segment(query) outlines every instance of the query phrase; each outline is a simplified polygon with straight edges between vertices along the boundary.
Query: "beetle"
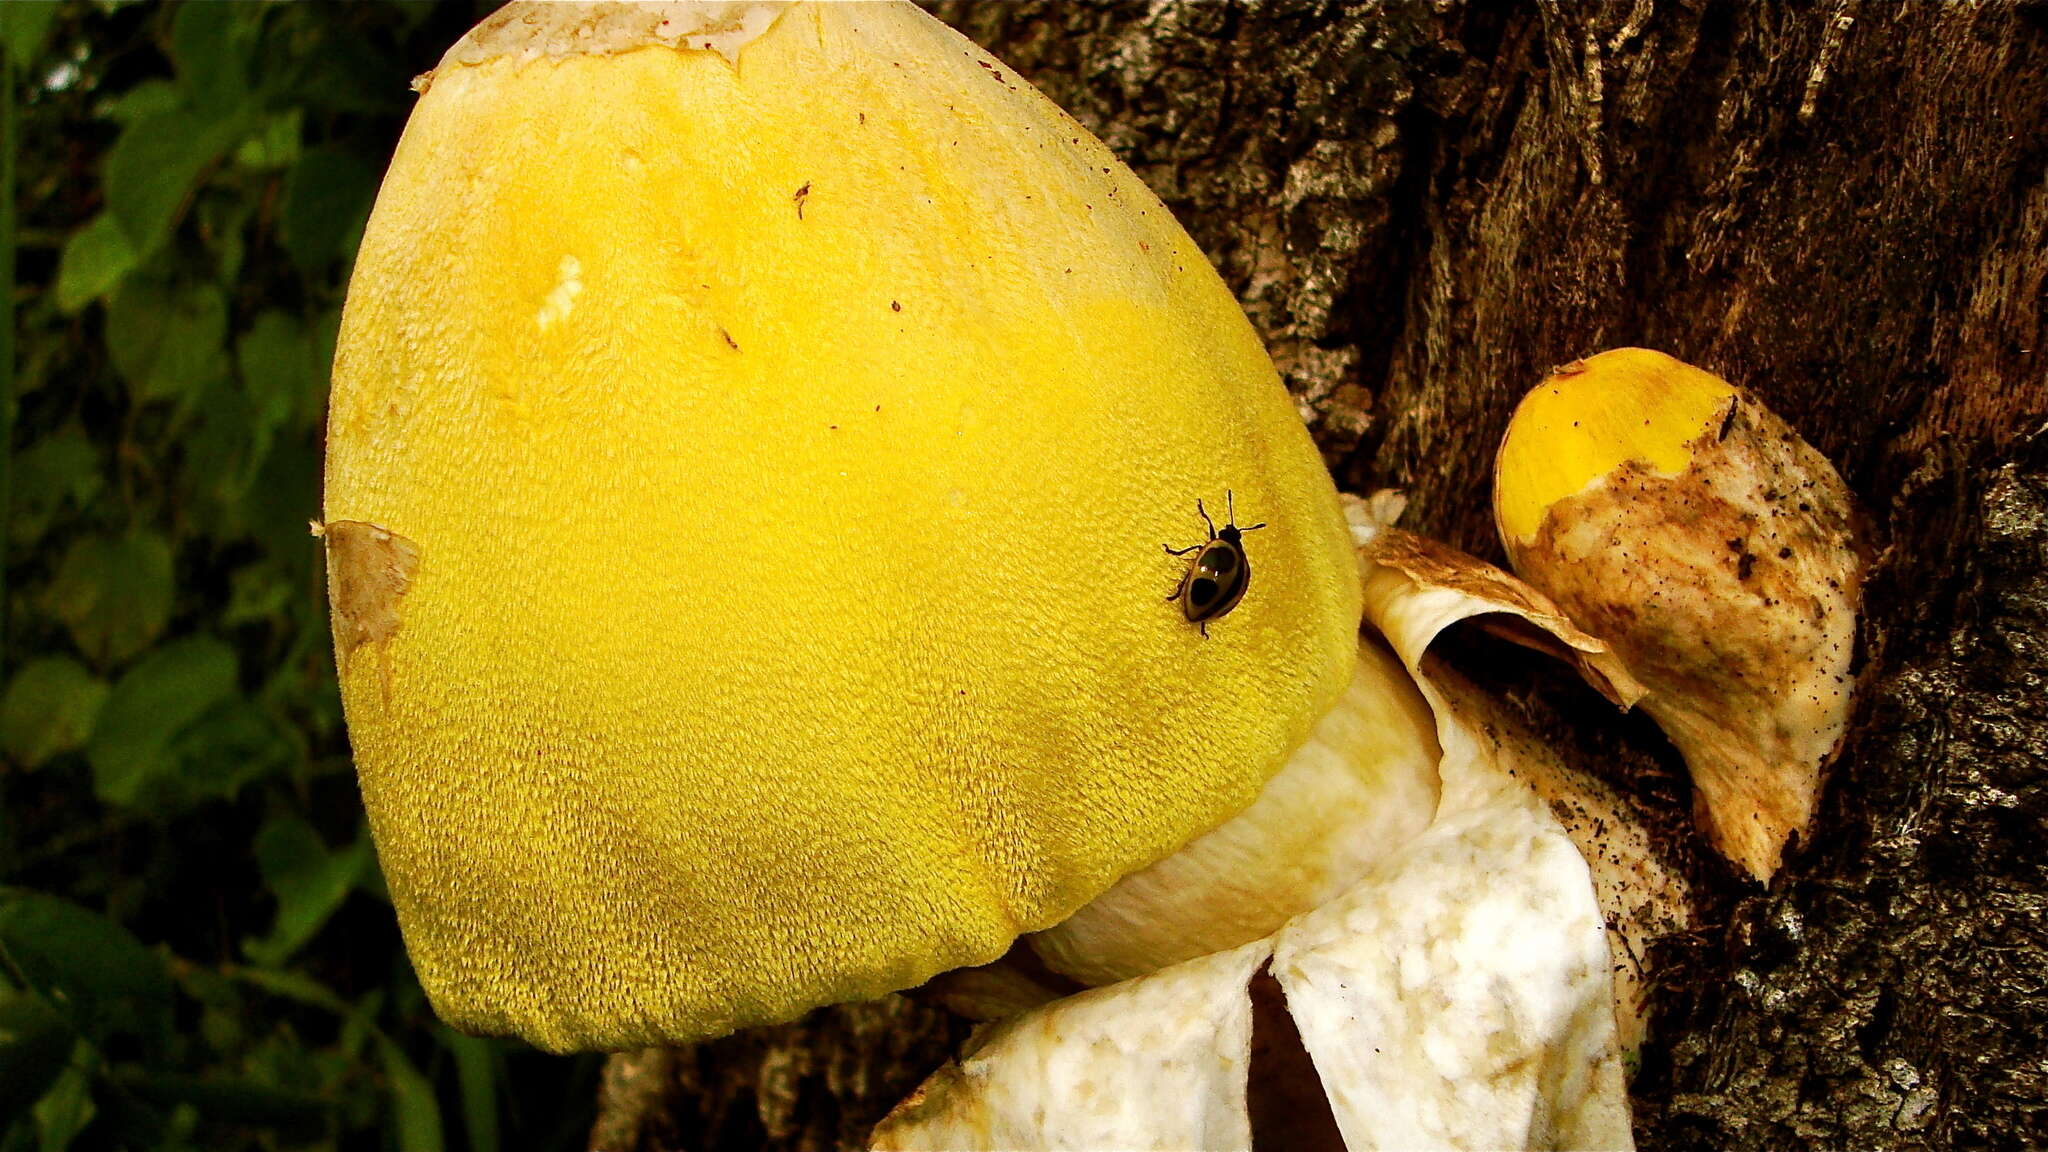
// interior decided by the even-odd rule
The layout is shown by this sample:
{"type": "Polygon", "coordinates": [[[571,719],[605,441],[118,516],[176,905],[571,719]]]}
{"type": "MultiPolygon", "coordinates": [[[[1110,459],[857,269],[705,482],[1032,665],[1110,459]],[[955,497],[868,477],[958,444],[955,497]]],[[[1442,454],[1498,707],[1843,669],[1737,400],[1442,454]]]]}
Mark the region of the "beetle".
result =
{"type": "Polygon", "coordinates": [[[1226,489],[1226,525],[1219,531],[1198,498],[1197,511],[1208,527],[1208,539],[1197,545],[1176,549],[1169,545],[1161,545],[1167,553],[1176,557],[1194,554],[1192,561],[1167,602],[1180,601],[1186,620],[1200,625],[1202,636],[1207,637],[1207,623],[1228,613],[1241,601],[1248,587],[1250,576],[1249,562],[1242,545],[1241,534],[1266,527],[1264,522],[1242,527],[1234,524],[1234,495],[1226,489]]]}

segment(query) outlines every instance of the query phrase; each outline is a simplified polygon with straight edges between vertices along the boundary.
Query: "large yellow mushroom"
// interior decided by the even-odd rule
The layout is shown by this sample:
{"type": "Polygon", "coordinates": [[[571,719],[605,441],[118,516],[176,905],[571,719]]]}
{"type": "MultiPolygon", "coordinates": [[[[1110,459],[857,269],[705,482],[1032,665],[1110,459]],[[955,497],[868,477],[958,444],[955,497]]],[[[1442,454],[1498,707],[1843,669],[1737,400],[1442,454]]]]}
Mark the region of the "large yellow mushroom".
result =
{"type": "Polygon", "coordinates": [[[417,971],[438,1012],[457,1026],[565,1049],[687,1040],[915,984],[944,969],[986,961],[1249,804],[1345,689],[1356,659],[1360,585],[1333,486],[1249,324],[1200,252],[1151,193],[1089,134],[1002,65],[909,4],[513,4],[476,27],[430,75],[390,168],[355,266],[334,371],[324,523],[344,701],[377,847],[417,971]],[[1191,563],[1162,549],[1201,542],[1228,493],[1247,525],[1248,594],[1204,631],[1170,600],[1191,563]]]}

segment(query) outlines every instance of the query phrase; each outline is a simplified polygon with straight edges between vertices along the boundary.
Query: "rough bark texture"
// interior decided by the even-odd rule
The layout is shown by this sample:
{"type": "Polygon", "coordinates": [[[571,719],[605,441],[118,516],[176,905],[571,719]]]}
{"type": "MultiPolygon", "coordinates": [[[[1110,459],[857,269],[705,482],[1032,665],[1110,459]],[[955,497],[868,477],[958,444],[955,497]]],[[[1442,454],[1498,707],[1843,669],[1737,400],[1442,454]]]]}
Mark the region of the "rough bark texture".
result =
{"type": "MultiPolygon", "coordinates": [[[[2048,616],[2048,8],[2031,4],[1622,0],[1611,3],[1068,3],[937,4],[938,13],[996,52],[1102,136],[1167,200],[1246,302],[1345,489],[1401,486],[1412,495],[1407,526],[1498,560],[1488,508],[1491,455],[1515,401],[1553,364],[1624,343],[1660,348],[1748,387],[1835,462],[1864,508],[1880,555],[1868,593],[1863,700],[1812,837],[1765,892],[1702,859],[1714,921],[1658,958],[1665,1003],[1635,1091],[1639,1139],[1648,1148],[2048,1146],[2048,616]]],[[[1535,719],[1623,778],[1678,827],[1688,801],[1655,729],[1613,712],[1539,662],[1490,659],[1488,676],[1535,719]]],[[[750,1038],[665,1064],[695,1069],[645,1101],[642,1147],[752,1147],[714,1119],[752,1095],[777,1116],[776,1040],[750,1038]]],[[[895,1016],[930,1042],[871,1032],[838,1057],[875,1069],[863,1096],[840,1078],[825,1122],[772,1131],[771,1147],[820,1148],[858,1132],[949,1038],[939,1017],[895,1016]]]]}
{"type": "Polygon", "coordinates": [[[942,1011],[899,996],[871,1003],[833,1006],[788,1026],[755,1029],[686,1049],[651,1049],[615,1055],[607,1061],[599,1094],[599,1117],[591,1137],[591,1148],[614,1152],[684,1149],[801,1149],[807,1152],[864,1147],[867,1134],[881,1117],[951,1055],[969,1031],[966,1023],[942,1011]]]}

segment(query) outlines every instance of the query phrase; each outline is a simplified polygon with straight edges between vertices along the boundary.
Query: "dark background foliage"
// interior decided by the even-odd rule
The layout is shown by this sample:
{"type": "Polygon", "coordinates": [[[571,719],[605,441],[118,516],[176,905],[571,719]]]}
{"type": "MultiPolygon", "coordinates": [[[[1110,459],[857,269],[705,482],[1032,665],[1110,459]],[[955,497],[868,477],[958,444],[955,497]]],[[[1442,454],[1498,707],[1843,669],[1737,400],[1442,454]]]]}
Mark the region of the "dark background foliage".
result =
{"type": "Polygon", "coordinates": [[[325,382],[351,255],[412,98],[407,84],[490,5],[458,0],[439,4],[82,3],[2,5],[12,187],[12,420],[5,485],[4,649],[0,651],[0,1151],[131,1148],[580,1148],[587,1134],[596,1066],[457,1035],[435,1022],[409,969],[372,855],[347,754],[329,644],[320,559],[306,522],[317,514],[325,382]]]}

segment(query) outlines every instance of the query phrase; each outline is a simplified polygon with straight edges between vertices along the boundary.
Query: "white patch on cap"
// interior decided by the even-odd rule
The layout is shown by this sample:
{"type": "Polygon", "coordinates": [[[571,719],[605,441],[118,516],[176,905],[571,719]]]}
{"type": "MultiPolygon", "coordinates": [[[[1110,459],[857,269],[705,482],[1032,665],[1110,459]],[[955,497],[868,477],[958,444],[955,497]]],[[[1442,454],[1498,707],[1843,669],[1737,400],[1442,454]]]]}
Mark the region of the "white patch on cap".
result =
{"type": "Polygon", "coordinates": [[[459,65],[474,65],[505,57],[521,63],[541,58],[614,54],[655,45],[685,50],[714,52],[736,65],[741,50],[768,30],[791,4],[783,0],[748,0],[742,3],[719,0],[669,0],[647,3],[552,3],[523,0],[506,5],[474,28],[445,54],[437,71],[459,65]]]}
{"type": "Polygon", "coordinates": [[[580,261],[572,255],[565,255],[560,264],[556,283],[537,312],[536,323],[542,332],[567,319],[573,310],[574,299],[583,291],[580,261]]]}

